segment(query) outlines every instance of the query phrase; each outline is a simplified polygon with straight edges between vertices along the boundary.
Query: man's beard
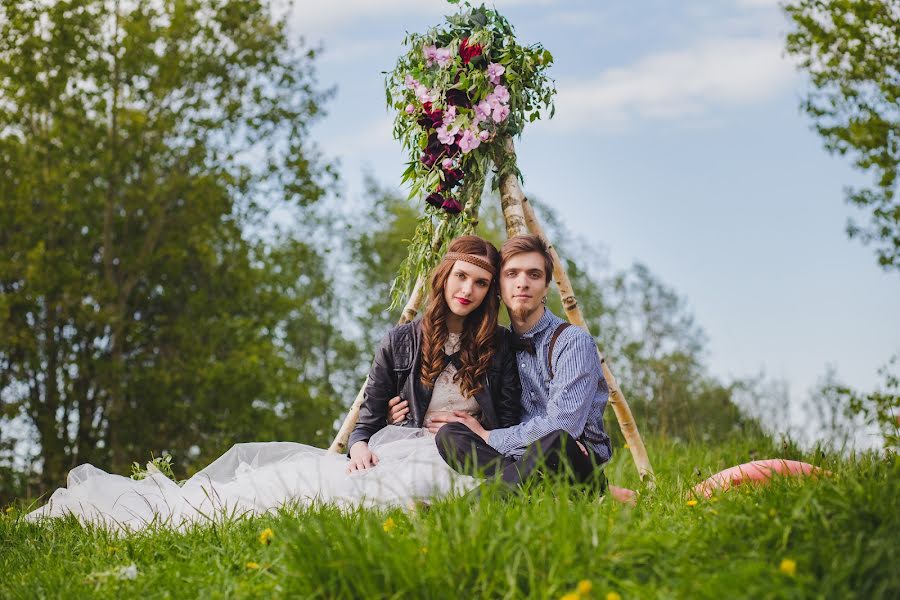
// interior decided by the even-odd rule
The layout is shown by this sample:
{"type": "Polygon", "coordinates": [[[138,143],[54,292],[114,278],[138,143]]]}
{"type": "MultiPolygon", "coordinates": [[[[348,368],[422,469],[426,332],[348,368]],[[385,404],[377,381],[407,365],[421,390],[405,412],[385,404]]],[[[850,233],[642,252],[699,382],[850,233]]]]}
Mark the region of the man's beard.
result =
{"type": "Polygon", "coordinates": [[[526,321],[539,309],[540,305],[538,307],[528,308],[529,307],[524,307],[513,309],[509,311],[511,316],[514,320],[523,322],[526,321]]]}

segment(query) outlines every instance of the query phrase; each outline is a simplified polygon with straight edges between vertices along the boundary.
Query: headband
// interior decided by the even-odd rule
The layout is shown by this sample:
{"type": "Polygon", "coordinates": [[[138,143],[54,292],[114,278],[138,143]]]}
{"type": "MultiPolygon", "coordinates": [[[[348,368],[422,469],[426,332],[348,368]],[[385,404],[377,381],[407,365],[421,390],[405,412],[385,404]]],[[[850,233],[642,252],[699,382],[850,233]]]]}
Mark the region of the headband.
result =
{"type": "Polygon", "coordinates": [[[470,263],[487,271],[493,276],[496,274],[496,269],[489,261],[479,256],[457,252],[449,252],[444,255],[443,260],[450,260],[454,261],[458,260],[470,263]]]}

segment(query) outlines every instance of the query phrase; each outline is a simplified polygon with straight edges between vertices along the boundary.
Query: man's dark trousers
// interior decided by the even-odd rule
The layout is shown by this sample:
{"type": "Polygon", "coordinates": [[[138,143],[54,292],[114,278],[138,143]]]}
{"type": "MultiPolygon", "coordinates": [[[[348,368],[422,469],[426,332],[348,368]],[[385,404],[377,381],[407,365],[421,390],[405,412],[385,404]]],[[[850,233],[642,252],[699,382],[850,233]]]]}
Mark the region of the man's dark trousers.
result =
{"type": "Polygon", "coordinates": [[[528,446],[520,459],[514,460],[502,455],[462,423],[447,423],[437,432],[436,441],[440,454],[449,465],[459,472],[475,476],[482,475],[488,478],[498,478],[509,486],[519,486],[544,472],[567,472],[575,482],[598,485],[600,491],[606,491],[606,479],[595,453],[587,447],[588,456],[580,449],[574,438],[564,431],[554,431],[528,446]]]}

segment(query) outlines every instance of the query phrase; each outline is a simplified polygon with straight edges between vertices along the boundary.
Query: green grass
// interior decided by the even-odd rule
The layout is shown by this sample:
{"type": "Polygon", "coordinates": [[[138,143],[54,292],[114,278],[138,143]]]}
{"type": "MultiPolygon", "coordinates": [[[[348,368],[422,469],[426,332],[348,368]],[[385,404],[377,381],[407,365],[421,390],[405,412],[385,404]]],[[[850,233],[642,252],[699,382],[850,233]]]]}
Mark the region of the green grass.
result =
{"type": "MultiPolygon", "coordinates": [[[[541,487],[526,497],[501,498],[489,490],[478,499],[460,498],[439,501],[426,510],[359,511],[348,515],[327,507],[284,511],[264,517],[197,527],[184,534],[163,530],[120,537],[64,519],[41,525],[22,522],[20,512],[7,513],[0,522],[0,598],[65,597],[127,597],[456,598],[556,598],[575,591],[578,581],[589,580],[594,591],[582,598],[606,598],[611,591],[628,598],[900,598],[900,509],[900,463],[896,456],[862,455],[845,459],[745,440],[715,447],[647,440],[659,481],[654,493],[643,492],[635,508],[577,493],[560,483],[541,487]],[[817,479],[778,479],[765,488],[742,487],[690,507],[684,492],[711,472],[749,460],[777,456],[803,459],[831,470],[833,475],[817,479]],[[139,574],[133,580],[116,577],[116,569],[134,563],[139,574]],[[259,533],[268,526],[275,533],[271,545],[260,544],[259,533]],[[793,576],[778,569],[785,558],[797,563],[793,576]]],[[[621,450],[608,469],[613,484],[637,487],[630,456],[621,450]]]]}

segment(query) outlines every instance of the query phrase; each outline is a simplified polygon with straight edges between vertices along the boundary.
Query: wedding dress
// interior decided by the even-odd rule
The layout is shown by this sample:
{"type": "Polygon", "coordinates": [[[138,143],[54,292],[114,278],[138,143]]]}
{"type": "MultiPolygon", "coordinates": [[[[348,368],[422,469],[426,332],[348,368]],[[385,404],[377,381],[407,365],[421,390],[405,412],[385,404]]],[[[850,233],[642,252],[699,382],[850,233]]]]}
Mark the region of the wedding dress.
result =
{"type": "Polygon", "coordinates": [[[229,516],[264,513],[285,505],[333,504],[342,508],[406,506],[410,503],[467,491],[478,485],[476,479],[453,472],[440,457],[432,434],[426,430],[388,426],[371,437],[370,446],[379,459],[378,466],[348,475],[346,456],[298,443],[270,442],[237,444],[215,461],[180,486],[158,472],[140,480],[108,473],[89,464],[78,466],[69,473],[66,487],[55,491],[46,505],[28,515],[29,521],[72,514],[83,522],[137,531],[154,522],[175,528],[229,516]]]}
{"type": "MultiPolygon", "coordinates": [[[[303,444],[287,442],[239,443],[180,486],[159,472],[140,480],[108,473],[89,464],[80,465],[69,472],[66,487],[55,491],[46,505],[29,514],[28,520],[73,515],[83,522],[130,530],[139,530],[154,522],[176,528],[230,516],[261,514],[285,505],[331,504],[342,508],[407,506],[414,502],[469,491],[478,485],[478,480],[456,473],[441,458],[432,435],[427,429],[389,426],[374,434],[368,444],[380,462],[373,468],[348,474],[346,456],[303,444]]],[[[446,412],[461,410],[477,415],[480,409],[474,399],[462,395],[458,383],[452,381],[457,369],[449,363],[436,381],[425,419],[446,412]]],[[[444,349],[449,355],[459,349],[459,335],[451,334],[444,349]]]]}

